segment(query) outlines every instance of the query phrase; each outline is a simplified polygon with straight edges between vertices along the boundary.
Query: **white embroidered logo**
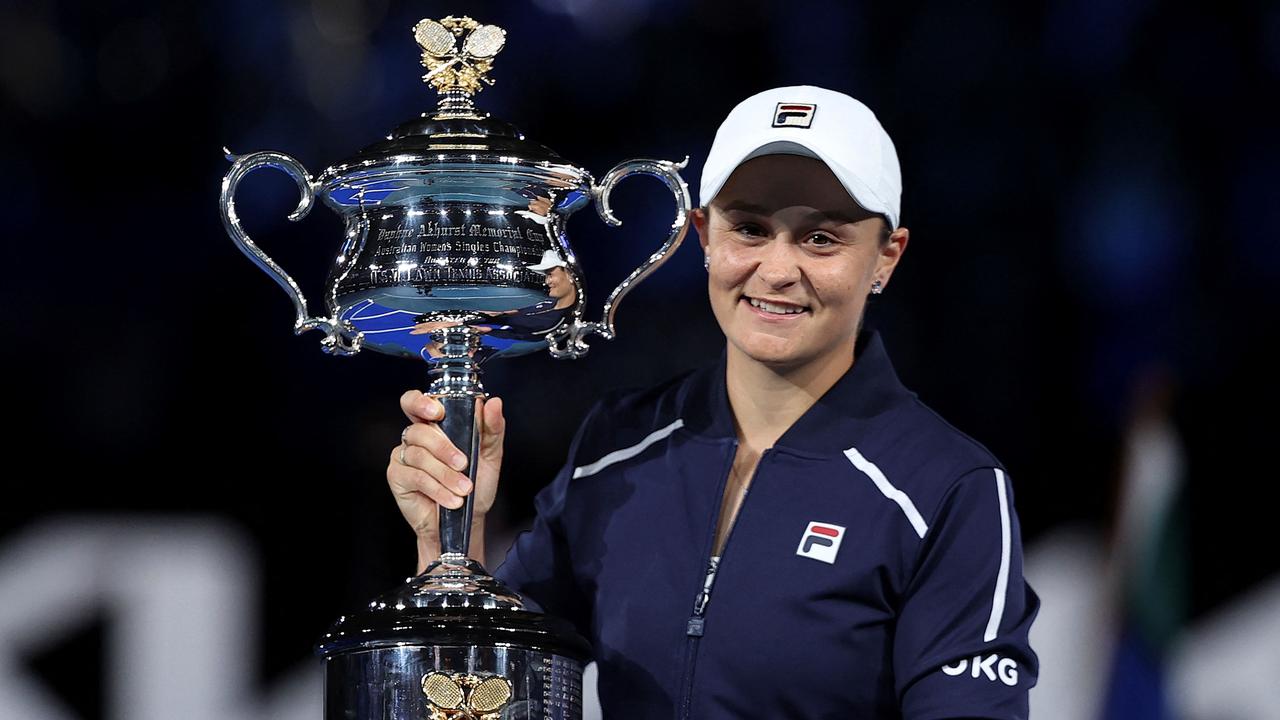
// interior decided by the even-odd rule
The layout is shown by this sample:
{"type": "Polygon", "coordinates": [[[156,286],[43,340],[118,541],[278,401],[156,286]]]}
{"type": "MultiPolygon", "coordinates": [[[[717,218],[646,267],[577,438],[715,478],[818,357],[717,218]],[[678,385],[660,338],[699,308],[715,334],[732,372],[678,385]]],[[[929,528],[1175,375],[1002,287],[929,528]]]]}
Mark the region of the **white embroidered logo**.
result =
{"type": "MultiPolygon", "coordinates": [[[[971,676],[976,679],[984,673],[989,681],[999,680],[1009,686],[1015,686],[1018,681],[1017,662],[1009,658],[1001,658],[995,654],[984,657],[976,654],[972,659],[972,667],[971,676]]],[[[944,665],[941,669],[946,675],[953,676],[963,675],[971,662],[967,659],[962,659],[955,665],[948,666],[944,665]]]]}
{"type": "Polygon", "coordinates": [[[811,521],[806,528],[796,552],[797,555],[833,564],[845,532],[845,527],[832,524],[811,521]]]}

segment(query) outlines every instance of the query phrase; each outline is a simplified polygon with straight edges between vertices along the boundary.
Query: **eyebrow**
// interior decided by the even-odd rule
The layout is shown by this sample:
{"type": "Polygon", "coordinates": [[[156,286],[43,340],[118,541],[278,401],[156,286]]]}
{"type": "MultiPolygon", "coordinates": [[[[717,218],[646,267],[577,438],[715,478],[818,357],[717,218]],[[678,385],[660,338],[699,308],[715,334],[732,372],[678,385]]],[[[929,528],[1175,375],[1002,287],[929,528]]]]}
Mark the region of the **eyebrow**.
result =
{"type": "MultiPolygon", "coordinates": [[[[868,213],[861,217],[856,217],[842,211],[836,210],[819,211],[815,210],[805,216],[805,221],[828,220],[843,223],[854,223],[874,217],[874,213],[868,213]]],[[[763,206],[742,201],[733,201],[724,206],[724,211],[738,211],[767,216],[772,215],[775,211],[763,206]]]]}

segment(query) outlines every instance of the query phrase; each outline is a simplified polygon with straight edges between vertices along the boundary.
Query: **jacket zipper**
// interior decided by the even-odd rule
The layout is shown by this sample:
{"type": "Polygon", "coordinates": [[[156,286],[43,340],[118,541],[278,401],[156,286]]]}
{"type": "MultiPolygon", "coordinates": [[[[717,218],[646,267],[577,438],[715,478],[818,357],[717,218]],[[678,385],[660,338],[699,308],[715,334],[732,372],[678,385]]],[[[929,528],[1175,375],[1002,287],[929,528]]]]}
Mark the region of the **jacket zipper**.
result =
{"type": "MultiPolygon", "coordinates": [[[[755,483],[759,471],[771,449],[767,449],[763,451],[744,493],[737,513],[725,539],[725,543],[718,560],[714,559],[714,555],[709,553],[706,561],[703,565],[705,574],[701,591],[695,597],[692,613],[686,624],[686,633],[687,639],[685,668],[682,685],[684,689],[681,705],[680,718],[688,720],[693,686],[692,685],[699,641],[704,632],[706,608],[710,600],[716,574],[722,564],[748,496],[755,483]]],[[[722,504],[724,492],[738,445],[735,441],[730,461],[729,470],[725,472],[723,481],[718,485],[717,508],[722,504]]],[[[719,521],[720,513],[718,509],[711,530],[711,551],[714,551],[714,534],[719,521]]]]}

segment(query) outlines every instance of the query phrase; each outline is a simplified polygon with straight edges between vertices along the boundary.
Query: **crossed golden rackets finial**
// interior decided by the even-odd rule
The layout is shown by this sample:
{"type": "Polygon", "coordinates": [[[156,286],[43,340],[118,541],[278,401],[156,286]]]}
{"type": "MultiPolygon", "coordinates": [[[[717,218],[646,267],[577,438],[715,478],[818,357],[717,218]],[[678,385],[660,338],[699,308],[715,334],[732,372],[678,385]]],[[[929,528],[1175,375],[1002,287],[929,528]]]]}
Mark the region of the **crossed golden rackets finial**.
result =
{"type": "Polygon", "coordinates": [[[439,20],[423,19],[413,27],[414,38],[423,50],[422,63],[429,70],[422,79],[441,93],[453,90],[460,90],[468,94],[478,93],[485,84],[492,85],[494,81],[486,76],[492,68],[492,60],[505,45],[506,31],[496,25],[482,25],[471,18],[450,16],[439,20]]]}

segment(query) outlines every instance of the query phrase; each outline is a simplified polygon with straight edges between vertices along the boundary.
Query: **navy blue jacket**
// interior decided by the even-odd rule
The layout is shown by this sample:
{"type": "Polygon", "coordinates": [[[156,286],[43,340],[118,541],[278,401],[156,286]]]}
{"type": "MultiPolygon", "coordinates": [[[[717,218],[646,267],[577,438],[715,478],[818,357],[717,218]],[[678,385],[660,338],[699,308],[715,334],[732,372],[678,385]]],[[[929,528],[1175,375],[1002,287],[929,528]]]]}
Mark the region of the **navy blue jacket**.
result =
{"type": "Polygon", "coordinates": [[[737,448],[725,386],[725,360],[647,391],[613,395],[596,404],[579,429],[562,472],[537,495],[535,525],[517,539],[496,575],[547,611],[568,619],[592,642],[599,671],[598,690],[606,718],[856,718],[1027,718],[1029,688],[1037,681],[1038,661],[1027,640],[1040,600],[1023,579],[1020,533],[1008,474],[988,450],[949,425],[902,386],[876,333],[862,333],[852,368],[761,457],[707,593],[704,586],[723,490],[737,448]]]}

